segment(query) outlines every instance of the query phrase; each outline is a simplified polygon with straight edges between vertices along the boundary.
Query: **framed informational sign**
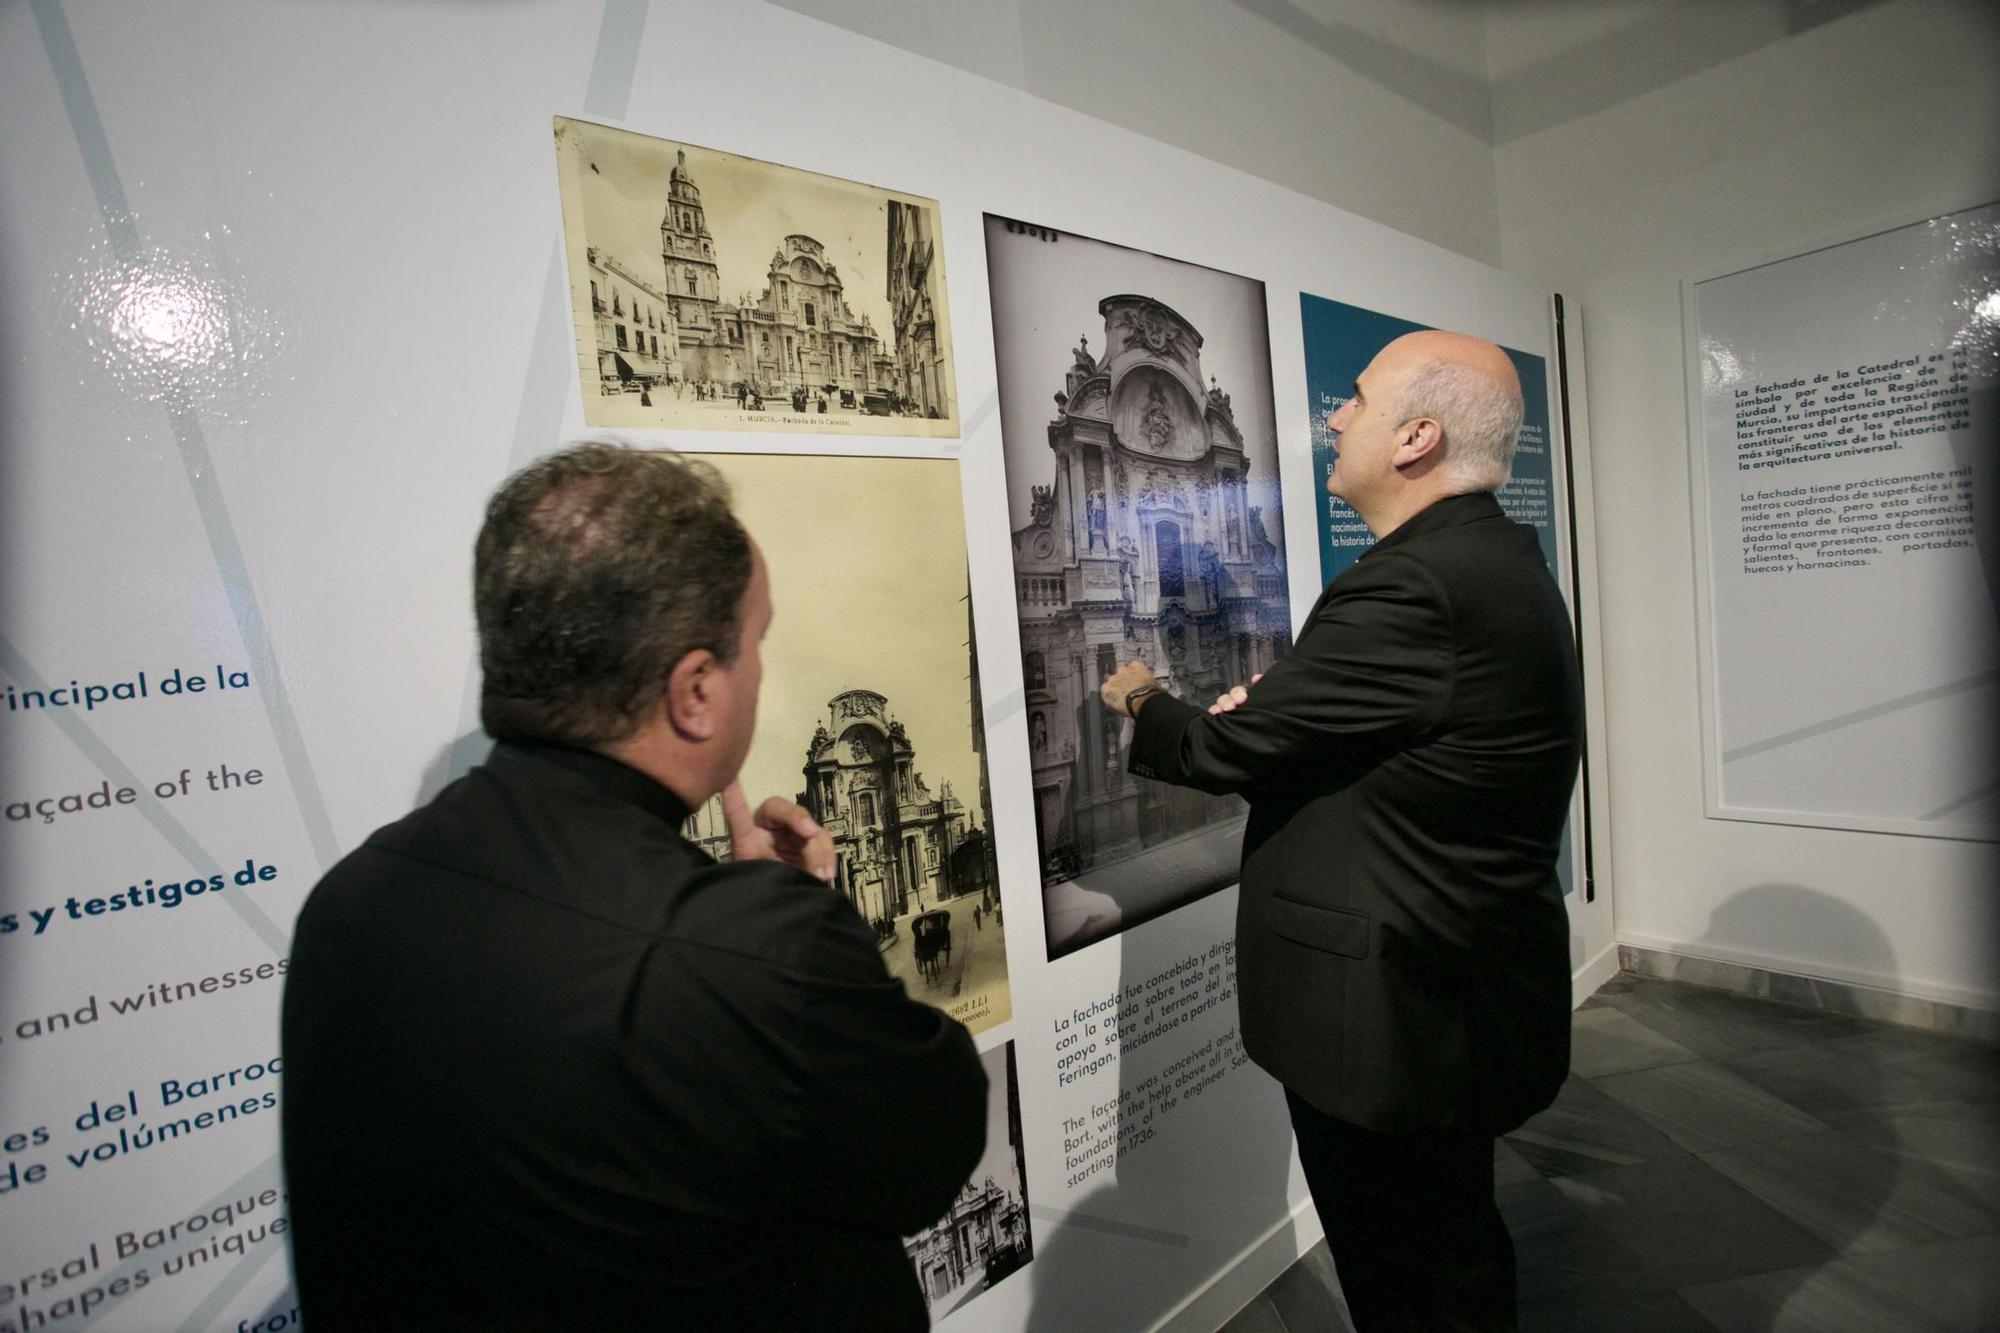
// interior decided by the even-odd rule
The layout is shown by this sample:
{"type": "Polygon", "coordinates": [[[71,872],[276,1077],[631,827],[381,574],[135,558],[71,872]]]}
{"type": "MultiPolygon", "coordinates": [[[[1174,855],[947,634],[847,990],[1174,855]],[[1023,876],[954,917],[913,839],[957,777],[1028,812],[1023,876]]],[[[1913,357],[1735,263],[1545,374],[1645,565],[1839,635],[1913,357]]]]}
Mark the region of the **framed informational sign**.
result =
{"type": "Polygon", "coordinates": [[[1995,741],[2000,685],[2000,633],[1996,633],[1996,346],[2000,346],[2000,205],[1986,205],[1685,285],[1708,814],[1713,817],[1987,840],[2000,834],[2000,785],[1995,741]]]}

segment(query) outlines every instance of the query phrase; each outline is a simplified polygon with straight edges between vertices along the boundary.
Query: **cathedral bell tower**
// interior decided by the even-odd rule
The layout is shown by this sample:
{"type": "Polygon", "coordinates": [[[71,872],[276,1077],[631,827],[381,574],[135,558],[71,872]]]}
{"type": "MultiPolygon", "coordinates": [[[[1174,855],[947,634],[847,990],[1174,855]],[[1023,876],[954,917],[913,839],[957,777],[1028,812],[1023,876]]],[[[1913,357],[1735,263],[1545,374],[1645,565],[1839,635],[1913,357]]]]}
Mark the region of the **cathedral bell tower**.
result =
{"type": "Polygon", "coordinates": [[[661,227],[662,254],[666,281],[666,295],[671,301],[684,342],[713,338],[717,327],[716,308],[721,298],[714,239],[707,226],[700,192],[688,168],[686,151],[680,150],[670,176],[669,195],[661,227]]]}

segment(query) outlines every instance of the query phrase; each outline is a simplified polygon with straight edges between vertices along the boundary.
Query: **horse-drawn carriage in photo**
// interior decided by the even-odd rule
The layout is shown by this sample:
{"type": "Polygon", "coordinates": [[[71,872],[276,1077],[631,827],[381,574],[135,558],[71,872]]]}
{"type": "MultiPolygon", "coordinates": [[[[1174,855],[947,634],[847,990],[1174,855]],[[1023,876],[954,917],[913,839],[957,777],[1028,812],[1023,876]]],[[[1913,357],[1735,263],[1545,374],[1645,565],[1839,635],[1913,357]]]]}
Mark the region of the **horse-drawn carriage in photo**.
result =
{"type": "Polygon", "coordinates": [[[938,909],[916,915],[911,921],[912,946],[919,973],[929,983],[936,984],[949,960],[951,950],[950,911],[938,909]]]}

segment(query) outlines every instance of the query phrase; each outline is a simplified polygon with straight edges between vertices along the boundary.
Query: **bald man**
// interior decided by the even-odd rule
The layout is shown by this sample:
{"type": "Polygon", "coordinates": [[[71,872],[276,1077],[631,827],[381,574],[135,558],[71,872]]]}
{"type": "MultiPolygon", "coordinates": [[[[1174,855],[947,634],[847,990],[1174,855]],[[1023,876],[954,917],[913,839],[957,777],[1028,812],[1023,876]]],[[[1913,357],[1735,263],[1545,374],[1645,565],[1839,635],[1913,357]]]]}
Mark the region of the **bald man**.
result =
{"type": "Polygon", "coordinates": [[[1570,987],[1566,916],[1554,867],[1581,747],[1581,696],[1570,619],[1532,530],[1506,519],[1492,493],[1507,481],[1523,409],[1515,369],[1497,345],[1460,334],[1426,330],[1383,347],[1329,421],[1339,453],[1326,488],[1354,508],[1378,540],[1324,590],[1290,652],[1265,675],[1201,708],[1176,698],[1137,661],[1104,682],[1104,705],[1136,718],[1128,768],[1143,776],[1249,799],[1238,912],[1238,1003],[1245,1050],[1285,1086],[1303,1164],[1358,1331],[1515,1328],[1513,1247],[1493,1201],[1493,1140],[1551,1102],[1568,1070],[1570,987]]]}

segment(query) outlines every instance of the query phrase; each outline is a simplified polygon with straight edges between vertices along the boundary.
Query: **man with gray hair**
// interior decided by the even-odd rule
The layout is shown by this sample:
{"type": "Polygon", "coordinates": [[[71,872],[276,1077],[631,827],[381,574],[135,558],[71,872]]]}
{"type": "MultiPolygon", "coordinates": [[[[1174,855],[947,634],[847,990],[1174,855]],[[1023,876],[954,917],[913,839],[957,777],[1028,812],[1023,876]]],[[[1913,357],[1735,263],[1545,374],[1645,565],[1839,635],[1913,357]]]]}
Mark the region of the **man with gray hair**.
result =
{"type": "Polygon", "coordinates": [[[831,841],[802,808],[775,797],[752,813],[735,781],[754,731],[771,597],[765,564],[712,467],[671,455],[589,445],[544,460],[508,481],[490,503],[474,556],[484,726],[497,742],[491,757],[418,811],[372,835],[317,885],[296,923],[282,1017],[286,1080],[282,1127],[298,1299],[315,1330],[599,1328],[923,1330],[925,1302],[899,1240],[945,1213],[984,1148],[986,1077],[967,1032],[888,975],[871,931],[826,881],[834,867],[831,841]],[[688,812],[721,795],[736,860],[720,866],[681,836],[688,812]]]}
{"type": "Polygon", "coordinates": [[[1462,334],[1426,330],[1390,342],[1358,377],[1353,396],[1328,418],[1339,450],[1326,490],[1350,503],[1378,540],[1326,588],[1289,652],[1261,678],[1230,690],[1205,710],[1168,694],[1142,663],[1127,664],[1103,683],[1104,706],[1136,718],[1127,767],[1142,776],[1249,798],[1237,922],[1239,1023],[1246,1052],[1285,1086],[1302,1164],[1358,1331],[1515,1328],[1513,1247],[1494,1203],[1494,1140],[1552,1101],[1567,1072],[1570,998],[1567,922],[1555,865],[1582,742],[1581,695],[1571,623],[1532,530],[1506,519],[1492,493],[1507,480],[1522,413],[1517,373],[1500,347],[1462,334]]]}

